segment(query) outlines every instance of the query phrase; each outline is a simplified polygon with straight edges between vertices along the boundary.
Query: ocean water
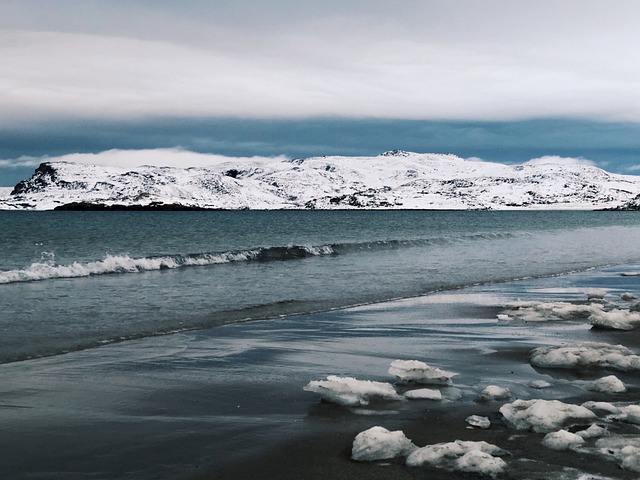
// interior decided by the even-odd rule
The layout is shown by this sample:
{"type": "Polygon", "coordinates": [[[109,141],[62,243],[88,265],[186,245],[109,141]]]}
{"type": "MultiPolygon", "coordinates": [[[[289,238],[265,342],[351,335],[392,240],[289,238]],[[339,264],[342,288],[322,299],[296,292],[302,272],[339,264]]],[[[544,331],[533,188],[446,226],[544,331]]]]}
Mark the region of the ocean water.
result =
{"type": "Polygon", "coordinates": [[[109,343],[248,320],[274,318],[408,297],[483,283],[567,273],[601,266],[640,263],[640,216],[635,212],[513,212],[341,211],[216,211],[208,212],[0,212],[0,363],[97,347],[109,343]]]}

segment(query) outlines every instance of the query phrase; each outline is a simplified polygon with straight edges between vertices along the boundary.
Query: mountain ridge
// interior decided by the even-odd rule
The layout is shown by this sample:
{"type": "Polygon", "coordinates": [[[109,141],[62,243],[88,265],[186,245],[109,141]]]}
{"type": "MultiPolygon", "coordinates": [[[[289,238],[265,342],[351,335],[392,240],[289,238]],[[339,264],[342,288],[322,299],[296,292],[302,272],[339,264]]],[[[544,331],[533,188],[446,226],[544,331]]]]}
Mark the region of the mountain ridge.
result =
{"type": "Polygon", "coordinates": [[[207,167],[170,167],[142,166],[128,169],[64,162],[44,162],[38,166],[31,178],[19,182],[8,197],[0,200],[0,210],[97,209],[156,209],[160,210],[199,209],[450,209],[458,210],[481,209],[623,209],[640,195],[640,177],[610,173],[591,165],[556,162],[543,159],[516,165],[466,160],[451,154],[423,154],[393,150],[374,157],[331,156],[284,160],[247,159],[232,161],[219,161],[207,167]]]}

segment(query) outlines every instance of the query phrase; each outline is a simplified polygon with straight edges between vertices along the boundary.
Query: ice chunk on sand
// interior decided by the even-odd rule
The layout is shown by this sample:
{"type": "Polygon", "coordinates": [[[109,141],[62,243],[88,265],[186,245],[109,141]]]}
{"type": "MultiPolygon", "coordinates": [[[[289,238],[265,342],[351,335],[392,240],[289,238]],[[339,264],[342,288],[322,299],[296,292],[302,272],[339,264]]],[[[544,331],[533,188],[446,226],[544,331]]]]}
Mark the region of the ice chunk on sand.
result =
{"type": "Polygon", "coordinates": [[[634,294],[630,292],[625,292],[621,294],[620,297],[622,300],[629,301],[637,299],[637,296],[634,294]]]}
{"type": "Polygon", "coordinates": [[[361,406],[368,405],[371,399],[376,399],[392,401],[401,399],[392,385],[388,383],[364,380],[360,380],[350,377],[341,377],[332,375],[327,377],[327,380],[311,381],[303,388],[306,391],[314,392],[319,394],[323,400],[345,406],[361,406]]]}
{"type": "Polygon", "coordinates": [[[640,425],[640,405],[629,405],[619,407],[618,411],[613,418],[616,420],[618,420],[638,425],[640,425]]]}
{"type": "Polygon", "coordinates": [[[586,388],[590,390],[604,393],[616,393],[625,392],[626,388],[623,382],[614,375],[612,375],[605,377],[601,378],[590,383],[586,388]]]}
{"type": "Polygon", "coordinates": [[[600,439],[596,443],[596,448],[600,454],[607,456],[611,456],[615,458],[623,469],[635,472],[640,473],[640,436],[623,435],[618,435],[600,439]]]}
{"type": "Polygon", "coordinates": [[[606,402],[601,402],[589,401],[582,404],[587,409],[594,411],[598,411],[603,412],[609,414],[617,414],[621,412],[620,408],[610,403],[606,402]]]}
{"type": "Polygon", "coordinates": [[[408,455],[417,448],[404,434],[402,431],[390,431],[378,425],[358,434],[354,439],[351,458],[358,461],[372,461],[390,459],[408,455]]]}
{"type": "Polygon", "coordinates": [[[549,400],[535,399],[533,400],[517,400],[512,403],[503,405],[499,410],[509,425],[518,430],[531,429],[536,432],[550,432],[572,423],[582,423],[594,421],[598,418],[594,413],[585,407],[561,402],[557,400],[549,400]]]}
{"type": "Polygon", "coordinates": [[[529,387],[536,389],[544,389],[549,388],[553,385],[552,384],[544,380],[533,380],[535,381],[530,381],[528,384],[529,387]]]}
{"type": "Polygon", "coordinates": [[[457,373],[445,371],[435,367],[432,367],[423,362],[416,360],[393,360],[387,373],[395,376],[400,383],[414,383],[440,385],[451,385],[453,376],[458,375],[457,373]]]}
{"type": "Polygon", "coordinates": [[[481,392],[477,400],[483,401],[500,400],[508,399],[511,395],[510,390],[496,385],[487,385],[481,392]]]}
{"type": "Polygon", "coordinates": [[[488,417],[486,417],[475,415],[473,415],[466,418],[465,421],[468,424],[474,427],[478,427],[484,429],[488,429],[491,423],[488,417]]]}
{"type": "Polygon", "coordinates": [[[602,300],[607,295],[608,291],[606,289],[596,288],[592,288],[594,289],[589,289],[585,290],[585,294],[587,295],[587,299],[590,300],[602,300]]]}
{"type": "Polygon", "coordinates": [[[640,357],[624,346],[598,342],[577,342],[566,346],[552,347],[541,347],[534,350],[531,356],[531,364],[538,367],[555,368],[610,368],[624,371],[635,370],[640,370],[640,357]]]}
{"type": "Polygon", "coordinates": [[[505,310],[500,315],[527,322],[539,322],[565,320],[585,319],[594,313],[601,310],[602,306],[598,304],[581,305],[564,302],[550,302],[531,301],[527,302],[515,302],[507,305],[505,310]]]}
{"type": "Polygon", "coordinates": [[[491,475],[495,475],[505,470],[506,464],[498,455],[506,455],[505,451],[496,446],[483,441],[477,442],[456,440],[455,442],[434,444],[417,449],[407,457],[406,465],[412,467],[428,465],[449,470],[469,472],[491,475]]]}
{"type": "Polygon", "coordinates": [[[584,444],[585,440],[580,436],[563,429],[547,434],[542,441],[542,445],[548,448],[556,450],[564,450],[576,447],[584,444]]]}
{"type": "Polygon", "coordinates": [[[640,313],[636,312],[632,312],[629,310],[615,309],[610,311],[604,311],[594,312],[589,318],[592,325],[597,328],[623,330],[631,330],[640,327],[640,313]]]}
{"type": "Polygon", "coordinates": [[[436,389],[431,389],[425,388],[423,389],[419,389],[407,391],[404,395],[407,399],[414,400],[419,400],[421,399],[438,401],[442,400],[442,393],[436,389]]]}
{"type": "Polygon", "coordinates": [[[576,434],[585,439],[596,438],[606,436],[610,434],[610,433],[607,429],[600,426],[594,423],[586,429],[576,432],[576,434]]]}

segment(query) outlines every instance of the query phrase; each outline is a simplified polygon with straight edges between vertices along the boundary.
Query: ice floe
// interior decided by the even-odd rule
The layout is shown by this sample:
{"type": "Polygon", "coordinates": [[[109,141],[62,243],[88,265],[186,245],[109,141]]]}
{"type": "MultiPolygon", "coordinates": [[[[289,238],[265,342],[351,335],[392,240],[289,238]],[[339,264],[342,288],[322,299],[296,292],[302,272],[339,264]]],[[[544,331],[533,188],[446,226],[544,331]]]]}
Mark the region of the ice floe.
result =
{"type": "Polygon", "coordinates": [[[416,360],[393,360],[387,373],[395,376],[398,382],[403,383],[413,383],[439,385],[451,385],[453,376],[458,375],[457,373],[445,371],[435,367],[432,367],[423,362],[416,360]]]}
{"type": "Polygon", "coordinates": [[[603,402],[589,401],[582,404],[583,407],[587,408],[592,411],[597,412],[602,412],[608,414],[617,414],[621,412],[620,408],[608,402],[603,402]]]}
{"type": "Polygon", "coordinates": [[[605,436],[610,435],[610,432],[605,428],[595,423],[591,425],[590,424],[589,428],[576,432],[576,436],[577,435],[585,439],[597,438],[605,436]]]}
{"type": "Polygon", "coordinates": [[[640,425],[640,405],[628,405],[618,407],[618,411],[613,414],[611,418],[615,420],[621,421],[637,425],[640,425]]]}
{"type": "Polygon", "coordinates": [[[495,475],[505,470],[506,464],[499,456],[507,454],[501,448],[483,441],[478,442],[457,440],[453,442],[430,445],[415,450],[406,458],[406,465],[412,467],[427,465],[454,471],[460,471],[478,473],[489,475],[495,475]]]}
{"type": "Polygon", "coordinates": [[[619,295],[622,300],[628,301],[631,301],[637,299],[637,296],[634,294],[630,292],[625,292],[619,295]]]}
{"type": "Polygon", "coordinates": [[[580,446],[586,442],[583,437],[563,429],[555,432],[549,433],[543,438],[542,443],[545,447],[556,450],[564,450],[574,448],[580,446]]]}
{"type": "Polygon", "coordinates": [[[536,348],[531,354],[531,364],[538,367],[553,368],[610,368],[625,371],[640,370],[640,357],[624,346],[598,342],[577,342],[566,346],[544,347],[536,348]]]}
{"type": "Polygon", "coordinates": [[[574,304],[566,302],[521,301],[508,304],[498,317],[500,319],[513,319],[528,322],[538,322],[585,319],[591,315],[602,310],[602,305],[598,304],[574,304]]]}
{"type": "Polygon", "coordinates": [[[379,426],[375,426],[358,434],[355,438],[352,447],[352,452],[351,459],[359,461],[370,461],[383,460],[407,456],[417,448],[404,434],[402,431],[390,431],[385,428],[379,426]]]}
{"type": "Polygon", "coordinates": [[[491,423],[488,417],[485,417],[477,415],[471,415],[465,419],[465,422],[471,426],[480,428],[484,429],[488,429],[490,427],[491,423]]]}
{"type": "Polygon", "coordinates": [[[588,318],[593,326],[598,328],[622,330],[631,330],[640,327],[640,313],[621,309],[616,309],[609,311],[596,311],[588,318]]]}
{"type": "Polygon", "coordinates": [[[544,400],[540,399],[528,400],[519,400],[501,406],[500,411],[508,425],[518,430],[531,429],[537,432],[551,432],[568,425],[579,423],[589,423],[597,419],[597,416],[590,410],[582,406],[567,404],[557,400],[544,400]]]}
{"type": "Polygon", "coordinates": [[[599,439],[596,443],[596,448],[600,454],[608,457],[612,457],[617,460],[621,467],[626,470],[640,473],[640,436],[634,436],[627,435],[623,436],[613,436],[599,439]]]}
{"type": "Polygon", "coordinates": [[[403,399],[397,393],[392,385],[388,383],[365,380],[360,380],[350,377],[342,377],[331,375],[326,380],[310,381],[303,389],[306,391],[314,392],[319,394],[323,400],[345,406],[364,406],[369,404],[370,400],[375,399],[391,401],[403,399]]]}
{"type": "Polygon", "coordinates": [[[511,394],[510,389],[506,388],[495,385],[488,385],[481,391],[478,397],[478,400],[481,401],[502,400],[510,398],[511,394]]]}
{"type": "Polygon", "coordinates": [[[408,399],[413,400],[432,400],[437,401],[442,400],[442,393],[436,389],[432,389],[424,388],[422,389],[418,389],[412,390],[405,392],[404,396],[408,399]]]}
{"type": "Polygon", "coordinates": [[[550,382],[543,380],[533,380],[535,381],[530,381],[528,384],[529,387],[536,389],[544,389],[552,387],[552,385],[550,382]]]}
{"type": "Polygon", "coordinates": [[[588,390],[600,392],[605,393],[618,393],[625,392],[627,389],[623,382],[614,375],[612,375],[605,377],[601,378],[590,383],[587,387],[588,390]]]}
{"type": "Polygon", "coordinates": [[[606,289],[598,288],[591,288],[593,289],[589,289],[585,290],[585,294],[587,295],[587,299],[590,300],[600,300],[604,299],[608,292],[606,289]]]}

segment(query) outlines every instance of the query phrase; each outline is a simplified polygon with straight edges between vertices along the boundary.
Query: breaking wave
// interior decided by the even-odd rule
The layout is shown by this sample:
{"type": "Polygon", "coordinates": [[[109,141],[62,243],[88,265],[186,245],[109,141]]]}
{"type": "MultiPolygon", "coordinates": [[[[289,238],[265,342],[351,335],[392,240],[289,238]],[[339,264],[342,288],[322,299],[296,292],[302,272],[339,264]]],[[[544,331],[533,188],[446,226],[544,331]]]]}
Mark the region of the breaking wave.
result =
{"type": "Polygon", "coordinates": [[[0,284],[37,281],[64,278],[77,278],[108,274],[133,273],[173,269],[195,266],[206,266],[239,262],[264,262],[293,260],[314,257],[352,253],[357,252],[407,248],[477,240],[488,240],[513,236],[508,233],[482,234],[466,235],[455,238],[439,237],[429,239],[407,240],[385,240],[369,242],[335,244],[315,246],[302,246],[298,245],[267,247],[245,250],[223,252],[180,255],[170,255],[135,258],[128,255],[107,255],[104,259],[87,262],[75,262],[65,265],[55,263],[55,256],[48,251],[40,262],[36,262],[23,269],[0,271],[0,284]]]}

